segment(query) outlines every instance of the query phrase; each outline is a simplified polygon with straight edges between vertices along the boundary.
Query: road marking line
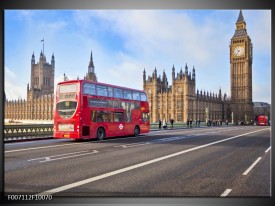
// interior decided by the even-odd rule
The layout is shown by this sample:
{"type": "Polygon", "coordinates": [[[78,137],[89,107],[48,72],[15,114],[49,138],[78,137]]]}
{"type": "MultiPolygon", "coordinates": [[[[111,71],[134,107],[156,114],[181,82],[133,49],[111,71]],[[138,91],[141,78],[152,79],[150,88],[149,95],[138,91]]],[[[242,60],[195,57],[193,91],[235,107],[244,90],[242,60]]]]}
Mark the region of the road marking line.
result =
{"type": "Polygon", "coordinates": [[[115,147],[130,148],[134,147],[141,146],[149,144],[152,144],[149,142],[143,142],[139,143],[135,143],[131,144],[121,145],[113,146],[115,147]]]}
{"type": "Polygon", "coordinates": [[[150,141],[144,142],[134,143],[122,145],[117,145],[113,147],[115,147],[130,148],[139,146],[143,146],[156,143],[160,143],[172,141],[186,139],[192,137],[189,135],[185,136],[180,136],[165,138],[158,139],[150,141]]]}
{"type": "Polygon", "coordinates": [[[86,151],[82,151],[70,153],[61,154],[57,155],[44,157],[32,159],[31,159],[27,161],[31,161],[47,158],[56,157],[60,156],[64,156],[68,155],[81,153],[88,152],[88,150],[84,150],[86,151]]]}
{"type": "Polygon", "coordinates": [[[19,152],[22,151],[35,150],[39,149],[52,148],[56,147],[69,146],[73,146],[77,144],[86,144],[84,143],[73,143],[71,144],[67,144],[57,145],[49,146],[39,147],[29,148],[23,149],[13,150],[5,151],[5,153],[19,152]]]}
{"type": "Polygon", "coordinates": [[[39,195],[47,195],[56,193],[61,192],[65,190],[71,189],[82,185],[96,181],[102,179],[112,176],[135,169],[164,160],[186,153],[203,148],[216,144],[234,139],[243,136],[261,131],[265,130],[267,129],[263,129],[259,130],[243,134],[235,136],[225,139],[217,141],[203,145],[192,148],[175,153],[158,158],[144,162],[134,165],[117,170],[110,172],[94,177],[90,178],[80,181],[66,185],[49,190],[38,194],[39,195]]]}
{"type": "Polygon", "coordinates": [[[271,147],[271,146],[264,152],[267,153],[270,151],[271,147]]]}
{"type": "Polygon", "coordinates": [[[40,161],[41,163],[45,162],[58,160],[70,158],[75,157],[87,155],[91,154],[95,154],[99,152],[97,150],[93,150],[93,152],[88,153],[84,153],[76,155],[62,157],[53,159],[48,159],[50,158],[46,159],[48,158],[44,159],[46,160],[40,161]]]}
{"type": "Polygon", "coordinates": [[[246,170],[243,174],[243,175],[247,175],[252,169],[261,159],[261,157],[260,157],[246,170]]]}
{"type": "Polygon", "coordinates": [[[228,195],[232,190],[233,189],[226,189],[221,195],[221,197],[224,197],[228,195]]]}

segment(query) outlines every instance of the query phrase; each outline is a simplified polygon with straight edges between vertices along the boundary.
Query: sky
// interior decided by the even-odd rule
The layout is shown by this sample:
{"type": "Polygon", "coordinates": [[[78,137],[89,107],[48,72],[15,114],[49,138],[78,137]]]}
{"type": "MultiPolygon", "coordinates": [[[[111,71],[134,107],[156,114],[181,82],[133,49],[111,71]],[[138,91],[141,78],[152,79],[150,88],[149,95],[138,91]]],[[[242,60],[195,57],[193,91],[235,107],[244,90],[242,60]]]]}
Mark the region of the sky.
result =
{"type": "MultiPolygon", "coordinates": [[[[167,75],[169,86],[172,82],[172,68],[174,64],[176,74],[187,65],[190,72],[194,66],[196,73],[196,89],[217,93],[220,89],[230,97],[230,74],[229,45],[235,31],[235,24],[239,15],[240,10],[5,10],[4,15],[4,88],[7,100],[26,99],[27,93],[27,85],[30,81],[31,71],[31,57],[34,52],[36,62],[38,62],[40,53],[43,48],[42,38],[44,41],[44,52],[49,64],[53,53],[55,57],[55,85],[62,80],[65,72],[69,79],[83,78],[88,71],[90,56],[92,50],[95,72],[99,82],[101,82],[138,89],[143,89],[143,70],[145,69],[147,77],[152,74],[156,67],[159,76],[165,71],[167,75]]],[[[242,10],[248,34],[253,44],[252,85],[252,93],[253,102],[261,101],[271,103],[271,10],[242,10]]]]}

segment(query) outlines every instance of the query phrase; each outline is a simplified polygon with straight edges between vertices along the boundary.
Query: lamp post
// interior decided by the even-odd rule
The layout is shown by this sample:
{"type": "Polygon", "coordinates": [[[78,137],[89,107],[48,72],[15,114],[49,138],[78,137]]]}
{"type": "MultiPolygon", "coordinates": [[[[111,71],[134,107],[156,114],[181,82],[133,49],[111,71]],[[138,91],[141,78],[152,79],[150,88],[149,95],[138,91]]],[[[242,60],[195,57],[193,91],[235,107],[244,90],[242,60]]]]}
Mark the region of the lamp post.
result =
{"type": "Polygon", "coordinates": [[[208,106],[205,110],[206,122],[207,125],[208,123],[209,113],[208,106]]]}

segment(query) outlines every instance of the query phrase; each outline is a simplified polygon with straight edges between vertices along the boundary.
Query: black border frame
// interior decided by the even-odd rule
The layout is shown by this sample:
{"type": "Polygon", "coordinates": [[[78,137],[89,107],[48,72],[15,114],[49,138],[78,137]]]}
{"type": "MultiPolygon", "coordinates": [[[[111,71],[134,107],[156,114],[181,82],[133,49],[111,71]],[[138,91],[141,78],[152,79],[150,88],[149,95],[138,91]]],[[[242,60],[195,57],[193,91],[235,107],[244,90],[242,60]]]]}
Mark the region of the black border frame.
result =
{"type": "MultiPolygon", "coordinates": [[[[267,9],[272,11],[272,0],[267,0],[255,1],[249,0],[46,0],[42,1],[32,0],[2,0],[0,14],[1,30],[0,35],[1,49],[0,61],[2,68],[2,72],[0,75],[0,86],[2,93],[2,98],[0,98],[0,111],[0,129],[2,136],[0,158],[0,165],[2,166],[0,170],[0,183],[1,203],[8,204],[15,204],[22,203],[27,205],[32,204],[41,204],[45,205],[56,204],[64,204],[77,205],[82,204],[103,205],[101,204],[108,205],[112,204],[119,205],[212,205],[271,205],[272,199],[273,184],[271,184],[271,197],[267,198],[194,198],[74,198],[55,198],[54,200],[46,202],[32,202],[28,201],[22,202],[7,202],[4,198],[4,171],[3,167],[4,163],[4,145],[3,136],[4,114],[4,10],[15,9],[97,9],[177,9],[248,9],[267,9]]],[[[272,60],[274,47],[273,45],[273,41],[272,40],[271,55],[271,80],[275,78],[274,75],[273,68],[274,64],[272,60]]],[[[274,15],[272,15],[272,32],[274,35],[274,15]]],[[[274,113],[273,104],[271,107],[271,116],[274,117],[274,113]]],[[[271,91],[271,104],[274,102],[274,96],[271,91]]],[[[271,81],[271,89],[273,89],[274,85],[273,81],[271,81]]],[[[271,158],[272,168],[273,170],[273,158],[271,158]]],[[[272,139],[271,140],[271,146],[274,146],[272,139]]],[[[272,138],[272,131],[274,126],[272,125],[271,136],[272,138]]],[[[272,179],[272,172],[271,174],[271,181],[272,179]]]]}

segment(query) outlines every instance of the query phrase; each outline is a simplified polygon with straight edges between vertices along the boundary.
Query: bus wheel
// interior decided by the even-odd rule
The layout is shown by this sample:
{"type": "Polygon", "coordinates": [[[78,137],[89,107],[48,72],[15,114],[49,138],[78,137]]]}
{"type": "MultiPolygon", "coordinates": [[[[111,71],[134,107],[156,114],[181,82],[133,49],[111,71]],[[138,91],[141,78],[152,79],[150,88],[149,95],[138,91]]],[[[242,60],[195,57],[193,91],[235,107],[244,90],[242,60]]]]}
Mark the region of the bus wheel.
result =
{"type": "Polygon", "coordinates": [[[134,136],[138,136],[140,134],[140,130],[138,126],[136,126],[134,130],[134,136]]]}
{"type": "Polygon", "coordinates": [[[98,129],[97,132],[97,139],[101,141],[102,140],[105,138],[105,131],[102,127],[98,129]]]}

